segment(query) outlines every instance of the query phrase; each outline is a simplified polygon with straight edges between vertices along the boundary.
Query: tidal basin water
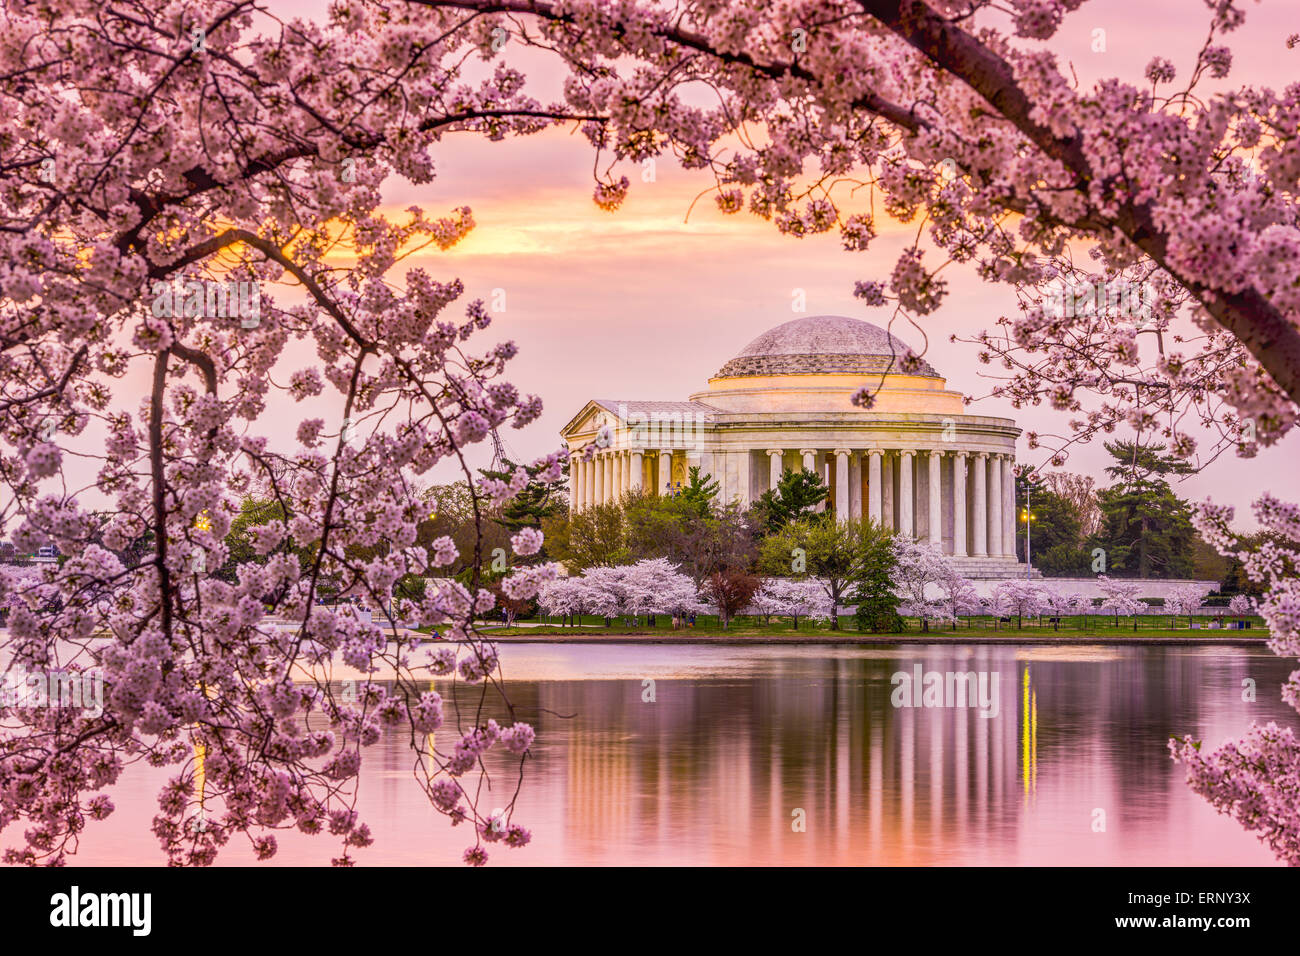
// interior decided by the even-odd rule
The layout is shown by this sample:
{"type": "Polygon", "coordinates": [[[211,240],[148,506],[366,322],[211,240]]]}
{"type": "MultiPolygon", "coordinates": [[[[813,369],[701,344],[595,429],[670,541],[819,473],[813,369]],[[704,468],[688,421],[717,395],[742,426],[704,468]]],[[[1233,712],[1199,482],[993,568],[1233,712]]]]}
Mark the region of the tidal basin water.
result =
{"type": "MultiPolygon", "coordinates": [[[[1191,733],[1212,746],[1245,730],[1252,720],[1297,723],[1298,715],[1279,701],[1279,686],[1294,665],[1258,647],[748,646],[558,645],[501,645],[504,672],[518,718],[533,723],[539,735],[526,768],[514,820],[532,830],[532,843],[522,850],[489,845],[490,865],[581,864],[682,865],[1000,865],[1271,865],[1275,859],[1258,841],[1191,792],[1165,746],[1170,736],[1191,733]],[[999,675],[997,715],[982,718],[978,707],[894,707],[892,676],[918,667],[924,672],[985,672],[999,675]],[[1245,679],[1255,681],[1256,701],[1242,700],[1245,679]],[[644,701],[647,680],[654,680],[654,702],[644,701]],[[801,810],[805,832],[791,829],[801,810]]],[[[453,828],[429,806],[411,774],[413,758],[399,740],[386,740],[366,752],[357,807],[376,835],[374,846],[355,852],[359,865],[456,865],[473,836],[466,826],[453,828]]],[[[134,766],[110,792],[119,810],[105,823],[90,823],[73,864],[144,864],[164,862],[149,828],[163,771],[134,766]]],[[[274,864],[326,865],[339,852],[335,841],[284,831],[274,864]]],[[[518,777],[494,762],[493,788],[482,808],[504,805],[518,777]]],[[[248,864],[253,856],[237,838],[217,864],[248,864]]],[[[472,716],[473,691],[461,684],[458,694],[472,716]]],[[[449,749],[457,736],[440,730],[439,749],[449,749]]]]}

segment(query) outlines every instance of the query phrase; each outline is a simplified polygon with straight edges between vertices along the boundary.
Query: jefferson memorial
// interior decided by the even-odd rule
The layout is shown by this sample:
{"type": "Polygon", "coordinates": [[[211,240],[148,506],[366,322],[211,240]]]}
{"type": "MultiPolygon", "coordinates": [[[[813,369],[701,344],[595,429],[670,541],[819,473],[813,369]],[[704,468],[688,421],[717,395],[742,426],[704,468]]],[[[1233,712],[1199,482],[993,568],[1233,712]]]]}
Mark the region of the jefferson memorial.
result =
{"type": "Polygon", "coordinates": [[[823,315],[793,319],[758,336],[719,369],[704,389],[683,402],[618,399],[591,399],[560,432],[574,456],[592,442],[597,447],[592,461],[572,460],[571,509],[580,510],[615,500],[625,492],[670,493],[685,482],[688,468],[695,465],[718,481],[721,500],[747,506],[775,485],[784,469],[817,471],[830,489],[829,507],[842,519],[865,516],[942,548],[969,579],[1025,576],[1025,565],[1016,561],[1013,462],[1019,429],[1011,419],[965,414],[962,394],[945,388],[945,379],[925,361],[905,372],[900,360],[909,350],[905,343],[873,324],[848,317],[823,315]],[[875,394],[870,410],[853,405],[850,397],[865,385],[875,394]]]}

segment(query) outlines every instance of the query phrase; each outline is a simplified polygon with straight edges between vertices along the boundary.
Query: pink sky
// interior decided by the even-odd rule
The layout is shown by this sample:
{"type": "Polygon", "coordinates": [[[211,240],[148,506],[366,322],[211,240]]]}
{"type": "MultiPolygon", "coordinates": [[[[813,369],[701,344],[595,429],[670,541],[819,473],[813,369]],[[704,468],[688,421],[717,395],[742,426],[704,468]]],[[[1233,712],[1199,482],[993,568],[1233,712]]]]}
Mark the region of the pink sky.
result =
{"type": "MultiPolygon", "coordinates": [[[[495,145],[461,135],[446,139],[435,152],[438,176],[432,185],[391,189],[394,205],[416,201],[437,215],[460,203],[473,207],[478,227],[458,248],[432,257],[429,268],[438,278],[461,277],[469,297],[490,298],[494,289],[505,289],[507,307],[486,334],[516,339],[521,353],[512,365],[512,381],[542,396],[547,410],[537,425],[502,434],[510,449],[521,457],[539,455],[558,445],[558,430],[589,398],[680,400],[701,389],[722,364],[762,331],[792,318],[792,289],[806,290],[808,315],[833,312],[884,324],[891,312],[864,308],[850,295],[855,279],[885,278],[915,226],[886,228],[867,254],[843,252],[835,234],[800,240],[779,235],[773,225],[748,215],[722,216],[707,196],[684,222],[693,198],[712,183],[708,174],[685,173],[666,160],[658,162],[654,183],[643,183],[636,165],[623,170],[634,186],[621,210],[604,214],[590,201],[592,153],[580,135],[558,131],[495,145]]],[[[1071,63],[1084,86],[1101,76],[1137,78],[1152,55],[1166,56],[1185,77],[1206,34],[1208,10],[1192,0],[1105,1],[1085,4],[1048,45],[1071,63]],[[1106,30],[1106,53],[1092,53],[1093,29],[1106,30]]],[[[940,311],[921,320],[929,341],[927,357],[955,389],[978,397],[990,389],[971,346],[947,341],[951,333],[970,335],[1016,309],[1012,288],[981,283],[967,267],[945,269],[951,293],[940,311]]],[[[1285,85],[1296,76],[1300,50],[1286,50],[1284,38],[1300,29],[1300,17],[1283,3],[1247,4],[1247,25],[1229,38],[1238,64],[1225,85],[1285,85]]],[[[1236,504],[1241,519],[1251,500],[1262,490],[1284,491],[1300,440],[1294,436],[1248,463],[1227,455],[1179,487],[1180,494],[1236,504]]],[[[972,413],[1013,416],[1024,429],[1063,432],[1067,416],[1043,408],[1014,410],[1007,402],[987,399],[971,407],[972,413]]],[[[1098,442],[1075,450],[1066,469],[1099,476],[1108,456],[1098,442]]],[[[554,95],[552,70],[533,70],[541,99],[554,95]]],[[[917,330],[896,325],[894,331],[918,349],[922,343],[917,330]]],[[[1022,437],[1019,457],[1038,465],[1047,455],[1029,451],[1022,437]]]]}
{"type": "MultiPolygon", "coordinates": [[[[466,284],[465,302],[504,289],[507,309],[472,344],[480,351],[499,339],[513,338],[521,347],[507,377],[525,391],[542,395],[546,413],[526,430],[502,432],[512,457],[531,460],[560,446],[559,429],[591,398],[680,400],[706,387],[707,379],[757,334],[792,318],[792,290],[804,289],[808,314],[841,314],[885,324],[890,310],[865,308],[850,296],[855,279],[885,279],[916,227],[884,223],[870,253],[845,253],[835,233],[801,240],[780,236],[772,224],[746,214],[722,216],[707,195],[684,220],[694,198],[713,183],[707,174],[682,172],[668,158],[657,163],[655,182],[643,182],[638,165],[619,170],[634,182],[629,198],[617,213],[601,212],[591,201],[592,152],[584,139],[566,128],[493,144],[466,134],[449,135],[435,150],[437,179],[421,187],[393,177],[384,195],[395,216],[414,202],[436,217],[460,205],[472,206],[478,227],[452,251],[407,259],[441,281],[458,277],[466,284]]],[[[1194,0],[1093,0],[1071,15],[1049,46],[1072,65],[1083,85],[1112,74],[1138,80],[1152,55],[1165,56],[1186,76],[1206,35],[1208,10],[1194,0]],[[1091,51],[1096,29],[1105,30],[1106,52],[1091,51]]],[[[951,333],[971,335],[1016,310],[1012,288],[982,284],[968,267],[953,264],[944,273],[951,291],[943,308],[921,321],[929,342],[926,356],[953,388],[977,397],[990,389],[971,346],[947,341],[951,333]]],[[[1284,37],[1300,30],[1300,15],[1281,1],[1247,5],[1247,26],[1229,37],[1238,64],[1223,86],[1288,84],[1298,73],[1300,49],[1286,50],[1284,37]]],[[[1177,488],[1195,501],[1207,496],[1237,506],[1239,522],[1252,527],[1247,506],[1264,489],[1285,493],[1300,439],[1294,436],[1247,463],[1227,455],[1177,488]]],[[[336,420],[340,404],[329,390],[323,398],[299,406],[273,395],[266,421],[288,423],[279,432],[288,452],[298,420],[311,416],[336,420]]],[[[1026,430],[1062,433],[1067,416],[1042,408],[1016,410],[1004,401],[986,399],[970,407],[972,413],[1012,417],[1026,430]]],[[[561,73],[531,50],[519,63],[530,75],[530,92],[543,101],[559,99],[561,73]]],[[[1066,468],[1098,477],[1108,457],[1099,442],[1075,449],[1066,468]]],[[[283,385],[291,371],[313,362],[314,348],[291,345],[274,377],[283,385]]],[[[148,373],[143,363],[130,387],[118,387],[119,402],[134,409],[148,373]]],[[[69,463],[69,474],[84,487],[92,485],[99,462],[69,463]]],[[[917,330],[896,324],[894,332],[918,350],[923,343],[917,330]]],[[[84,446],[102,455],[102,429],[91,426],[84,446]]],[[[1049,456],[1028,450],[1022,437],[1020,459],[1039,465],[1049,456]]],[[[299,300],[296,289],[272,291],[281,304],[299,300]]],[[[450,482],[460,475],[449,466],[427,477],[450,482]]],[[[319,10],[320,3],[297,3],[289,13],[319,10]]],[[[487,464],[491,447],[484,445],[476,464],[487,464]]]]}

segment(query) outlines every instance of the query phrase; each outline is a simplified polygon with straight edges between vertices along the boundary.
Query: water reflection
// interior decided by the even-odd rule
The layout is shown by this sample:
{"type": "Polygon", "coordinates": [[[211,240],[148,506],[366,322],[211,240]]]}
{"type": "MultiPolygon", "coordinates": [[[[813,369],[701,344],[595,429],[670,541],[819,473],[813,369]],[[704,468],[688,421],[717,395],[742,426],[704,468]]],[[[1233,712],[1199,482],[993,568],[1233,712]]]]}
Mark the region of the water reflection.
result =
{"type": "MultiPolygon", "coordinates": [[[[897,647],[893,648],[517,645],[501,648],[516,715],[539,729],[515,815],[534,835],[523,851],[491,847],[492,864],[1267,864],[1274,859],[1256,840],[1191,794],[1165,748],[1170,734],[1195,733],[1212,745],[1243,731],[1252,719],[1296,722],[1277,694],[1290,666],[1263,649],[1162,647],[1122,648],[897,647]],[[919,667],[925,672],[998,674],[997,716],[981,717],[979,707],[893,707],[891,676],[919,667]],[[1248,676],[1258,684],[1256,702],[1241,701],[1241,682],[1248,676]],[[645,680],[654,680],[654,702],[645,701],[645,680]]],[[[413,756],[395,740],[367,751],[358,808],[376,834],[376,845],[357,854],[362,864],[456,864],[472,835],[429,810],[412,778],[413,756]]],[[[147,829],[162,773],[138,767],[114,792],[118,814],[86,832],[76,863],[151,863],[161,859],[147,829]]],[[[324,864],[337,850],[328,841],[281,834],[279,863],[324,864]]],[[[505,800],[517,781],[498,763],[494,783],[505,800]]],[[[467,722],[479,698],[462,686],[460,696],[467,722]]],[[[248,863],[252,855],[234,846],[221,862],[248,863]]],[[[449,727],[438,732],[444,747],[455,739],[449,727]]]]}

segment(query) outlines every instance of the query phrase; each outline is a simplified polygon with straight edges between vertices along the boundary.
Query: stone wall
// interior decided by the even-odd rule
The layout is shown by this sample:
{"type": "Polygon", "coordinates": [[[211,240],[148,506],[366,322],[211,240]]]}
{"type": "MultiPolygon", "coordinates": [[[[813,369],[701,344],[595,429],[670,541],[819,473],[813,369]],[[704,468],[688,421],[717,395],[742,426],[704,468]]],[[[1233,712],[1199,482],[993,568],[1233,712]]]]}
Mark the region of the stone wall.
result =
{"type": "MultiPolygon", "coordinates": [[[[1095,577],[1035,577],[1034,583],[1066,595],[1077,593],[1090,598],[1104,597],[1095,577]]],[[[1124,578],[1126,582],[1139,581],[1143,586],[1139,593],[1139,598],[1165,598],[1173,588],[1195,583],[1204,586],[1208,591],[1217,589],[1220,582],[1185,579],[1138,579],[1124,578]]],[[[989,596],[1002,581],[1009,578],[974,580],[972,584],[981,596],[989,596]]],[[[1022,580],[1025,565],[1020,564],[1022,580]]]]}

